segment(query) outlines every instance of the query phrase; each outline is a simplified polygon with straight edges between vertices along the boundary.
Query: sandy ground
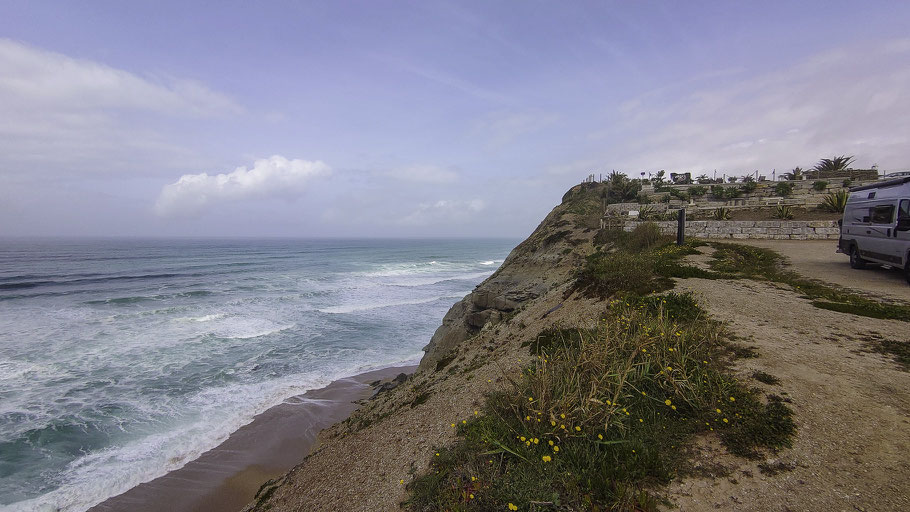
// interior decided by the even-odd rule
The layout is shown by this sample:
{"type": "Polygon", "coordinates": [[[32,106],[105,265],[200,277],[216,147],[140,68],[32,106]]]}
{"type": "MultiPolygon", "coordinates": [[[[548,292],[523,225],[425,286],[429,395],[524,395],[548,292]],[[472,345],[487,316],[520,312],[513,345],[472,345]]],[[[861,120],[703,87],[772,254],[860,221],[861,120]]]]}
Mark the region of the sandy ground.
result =
{"type": "MultiPolygon", "coordinates": [[[[679,282],[678,289],[694,291],[713,316],[728,323],[732,332],[757,349],[759,357],[737,360],[737,375],[751,384],[789,399],[798,428],[793,447],[752,462],[727,455],[714,438],[703,438],[693,452],[702,474],[672,483],[665,496],[681,510],[840,511],[886,511],[910,510],[910,388],[910,375],[889,358],[870,351],[871,342],[882,339],[910,342],[910,326],[904,322],[874,319],[817,309],[795,292],[769,284],[745,280],[728,281],[692,279],[679,282]],[[778,385],[762,384],[750,377],[757,369],[781,379],[778,385]],[[768,466],[784,469],[776,474],[767,473],[768,466]]],[[[906,282],[883,277],[873,281],[855,278],[856,273],[825,248],[828,242],[776,242],[756,244],[777,250],[788,256],[797,270],[807,275],[867,292],[880,292],[894,297],[906,293],[906,282]]]]}
{"type": "Polygon", "coordinates": [[[910,301],[910,287],[901,271],[888,268],[871,265],[866,269],[858,270],[850,268],[848,255],[837,253],[837,241],[827,240],[810,240],[806,241],[792,240],[737,240],[736,242],[775,250],[787,257],[794,270],[807,277],[818,279],[852,289],[871,293],[878,296],[906,301],[910,301]]]}

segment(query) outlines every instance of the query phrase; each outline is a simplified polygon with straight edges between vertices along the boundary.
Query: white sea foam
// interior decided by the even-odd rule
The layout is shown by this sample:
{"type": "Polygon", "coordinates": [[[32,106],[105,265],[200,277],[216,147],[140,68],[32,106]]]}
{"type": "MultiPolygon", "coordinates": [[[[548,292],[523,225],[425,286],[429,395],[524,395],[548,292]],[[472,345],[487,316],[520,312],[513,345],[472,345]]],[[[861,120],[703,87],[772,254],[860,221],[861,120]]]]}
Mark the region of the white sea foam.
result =
{"type": "Polygon", "coordinates": [[[440,300],[450,298],[462,298],[467,295],[471,291],[466,291],[461,293],[436,296],[427,298],[377,303],[363,303],[347,304],[319,309],[317,310],[324,313],[341,314],[378,309],[382,308],[431,303],[440,300]]]}
{"type": "Polygon", "coordinates": [[[393,286],[412,287],[427,286],[449,281],[464,280],[475,280],[487,277],[492,274],[492,271],[479,272],[464,274],[459,274],[443,275],[425,278],[415,277],[416,278],[394,280],[384,283],[393,286]]]}
{"type": "Polygon", "coordinates": [[[151,480],[183,466],[224,441],[233,432],[252,421],[255,416],[280,403],[287,397],[325,386],[337,376],[321,377],[314,374],[297,374],[257,384],[232,386],[202,390],[190,401],[199,412],[196,421],[117,447],[113,447],[85,455],[71,462],[61,474],[62,485],[57,489],[34,499],[19,502],[0,509],[4,511],[40,511],[51,510],[65,512],[84,510],[144,482],[151,480]]]}

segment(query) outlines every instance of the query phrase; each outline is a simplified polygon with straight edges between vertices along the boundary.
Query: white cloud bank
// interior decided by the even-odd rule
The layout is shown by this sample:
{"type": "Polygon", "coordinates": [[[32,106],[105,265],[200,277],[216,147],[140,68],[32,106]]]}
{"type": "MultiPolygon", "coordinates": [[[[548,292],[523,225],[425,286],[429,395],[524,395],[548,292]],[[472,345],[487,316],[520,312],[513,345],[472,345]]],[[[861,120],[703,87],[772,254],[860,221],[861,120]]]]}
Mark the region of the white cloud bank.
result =
{"type": "Polygon", "coordinates": [[[59,171],[69,173],[75,168],[95,174],[144,166],[148,169],[159,169],[178,159],[182,165],[192,161],[191,152],[174,141],[173,137],[152,128],[157,117],[200,119],[233,115],[243,111],[229,96],[212,90],[197,81],[158,76],[143,76],[87,59],[74,58],[0,37],[0,165],[8,171],[26,173],[59,171]]]}
{"type": "Polygon", "coordinates": [[[681,100],[661,101],[660,96],[632,99],[619,109],[621,130],[634,133],[631,138],[619,144],[608,162],[626,171],[666,169],[702,171],[723,170],[740,174],[754,170],[786,170],[796,166],[809,167],[820,158],[844,154],[856,155],[859,167],[878,163],[881,169],[903,168],[910,164],[910,99],[910,38],[830,51],[805,60],[793,66],[732,81],[726,85],[702,89],[681,100]]]}
{"type": "Polygon", "coordinates": [[[289,200],[294,200],[302,195],[308,182],[314,177],[331,173],[330,167],[321,161],[290,160],[278,154],[269,158],[256,160],[252,168],[238,167],[233,172],[210,175],[206,173],[183,175],[175,182],[163,187],[154,207],[156,213],[162,217],[196,215],[215,204],[260,198],[279,198],[289,200]]]}

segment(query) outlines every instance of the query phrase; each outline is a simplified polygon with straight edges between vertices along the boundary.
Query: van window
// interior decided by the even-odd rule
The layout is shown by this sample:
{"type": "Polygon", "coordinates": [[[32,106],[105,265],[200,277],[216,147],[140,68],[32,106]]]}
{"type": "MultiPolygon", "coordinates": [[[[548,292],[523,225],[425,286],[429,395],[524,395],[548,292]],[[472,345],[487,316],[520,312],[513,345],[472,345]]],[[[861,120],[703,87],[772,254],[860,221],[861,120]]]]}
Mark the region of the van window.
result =
{"type": "Polygon", "coordinates": [[[910,200],[906,199],[900,200],[900,205],[899,209],[898,218],[910,217],[910,200]]]}
{"type": "Polygon", "coordinates": [[[893,222],[894,212],[895,208],[894,205],[883,205],[870,208],[870,219],[873,224],[889,224],[893,222]]]}
{"type": "Polygon", "coordinates": [[[859,208],[853,207],[847,209],[844,217],[845,221],[854,224],[869,224],[869,208],[859,208]]]}

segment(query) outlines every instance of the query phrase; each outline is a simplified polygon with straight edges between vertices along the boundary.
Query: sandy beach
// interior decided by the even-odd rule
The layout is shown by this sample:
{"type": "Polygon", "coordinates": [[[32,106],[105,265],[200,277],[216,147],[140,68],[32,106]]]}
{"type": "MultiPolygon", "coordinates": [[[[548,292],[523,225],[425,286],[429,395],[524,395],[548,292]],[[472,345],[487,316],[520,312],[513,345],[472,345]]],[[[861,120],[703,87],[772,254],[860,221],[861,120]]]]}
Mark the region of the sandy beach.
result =
{"type": "Polygon", "coordinates": [[[282,474],[301,462],[312,450],[320,431],[348,417],[359,406],[356,402],[370,397],[375,392],[370,383],[388,380],[401,373],[411,374],[417,366],[401,366],[381,369],[334,381],[324,388],[309,391],[299,396],[293,397],[257,416],[254,421],[238,430],[220,445],[180,468],[105,501],[90,509],[93,512],[112,512],[116,511],[149,512],[165,510],[176,512],[208,512],[240,510],[250,501],[263,482],[282,474]]]}

